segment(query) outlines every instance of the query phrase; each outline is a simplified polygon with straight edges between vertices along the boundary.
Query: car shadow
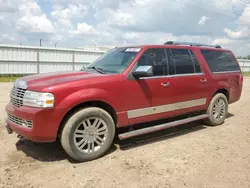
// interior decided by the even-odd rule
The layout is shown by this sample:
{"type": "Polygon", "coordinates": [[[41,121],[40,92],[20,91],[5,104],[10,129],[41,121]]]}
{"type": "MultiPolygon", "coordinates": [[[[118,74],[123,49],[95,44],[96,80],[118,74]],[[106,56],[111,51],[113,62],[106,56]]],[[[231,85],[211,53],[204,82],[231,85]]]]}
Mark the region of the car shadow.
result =
{"type": "MultiPolygon", "coordinates": [[[[58,161],[67,160],[71,163],[79,163],[66,154],[66,153],[63,149],[59,141],[57,140],[56,142],[52,143],[39,143],[30,141],[23,138],[19,138],[19,139],[16,143],[16,148],[18,151],[22,151],[26,156],[42,162],[53,162],[58,161]]],[[[106,155],[108,155],[114,152],[118,148],[114,145],[112,145],[112,146],[109,150],[106,155]]]]}
{"type": "Polygon", "coordinates": [[[18,151],[22,151],[27,157],[30,157],[36,160],[44,162],[48,162],[59,161],[67,159],[67,155],[66,154],[63,150],[59,142],[49,143],[38,143],[27,140],[23,138],[19,138],[18,142],[16,143],[16,147],[18,151]]]}
{"type": "MultiPolygon", "coordinates": [[[[163,130],[156,132],[140,136],[134,137],[124,140],[122,140],[116,139],[115,143],[118,145],[121,150],[126,150],[138,147],[156,142],[158,142],[169,139],[187,134],[190,134],[196,131],[198,131],[206,128],[210,126],[206,126],[202,120],[198,121],[197,121],[178,126],[177,126],[163,130]]],[[[235,115],[229,112],[227,115],[227,119],[232,117],[235,115]]]]}
{"type": "MultiPolygon", "coordinates": [[[[187,134],[190,134],[197,131],[207,128],[202,121],[197,121],[189,123],[183,125],[170,128],[156,132],[140,136],[134,137],[124,140],[120,140],[116,137],[112,146],[109,150],[105,155],[106,156],[114,152],[119,149],[124,151],[130,149],[153,143],[158,142],[187,134]]],[[[68,156],[64,151],[59,141],[52,143],[37,143],[20,138],[16,145],[17,150],[22,152],[26,154],[26,156],[30,157],[36,160],[44,162],[51,162],[56,161],[67,160],[71,163],[79,163],[68,156]]],[[[228,112],[227,118],[233,117],[234,115],[228,112]]]]}
{"type": "Polygon", "coordinates": [[[234,116],[235,115],[229,112],[228,113],[226,118],[230,118],[234,116]]]}

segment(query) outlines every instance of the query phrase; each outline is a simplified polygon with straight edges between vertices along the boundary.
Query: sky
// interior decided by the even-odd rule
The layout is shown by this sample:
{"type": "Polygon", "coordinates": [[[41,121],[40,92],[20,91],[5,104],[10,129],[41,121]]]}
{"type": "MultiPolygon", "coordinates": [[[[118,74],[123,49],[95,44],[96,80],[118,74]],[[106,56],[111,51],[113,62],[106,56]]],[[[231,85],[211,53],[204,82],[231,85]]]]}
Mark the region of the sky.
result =
{"type": "Polygon", "coordinates": [[[150,44],[162,44],[169,40],[221,45],[224,48],[230,49],[238,56],[250,55],[250,0],[0,0],[0,44],[33,45],[38,45],[41,38],[43,46],[53,47],[57,42],[57,47],[67,47],[72,48],[97,45],[111,45],[150,44]]]}

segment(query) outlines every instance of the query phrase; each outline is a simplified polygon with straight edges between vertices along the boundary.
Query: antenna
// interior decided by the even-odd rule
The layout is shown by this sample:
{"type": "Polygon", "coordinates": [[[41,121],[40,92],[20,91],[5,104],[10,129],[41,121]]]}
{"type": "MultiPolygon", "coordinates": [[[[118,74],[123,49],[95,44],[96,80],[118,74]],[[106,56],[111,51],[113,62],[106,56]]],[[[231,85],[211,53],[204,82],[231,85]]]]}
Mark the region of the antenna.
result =
{"type": "Polygon", "coordinates": [[[198,43],[188,42],[182,42],[172,41],[168,41],[163,44],[165,45],[182,45],[197,46],[211,47],[216,48],[223,48],[219,45],[211,45],[198,43]]]}

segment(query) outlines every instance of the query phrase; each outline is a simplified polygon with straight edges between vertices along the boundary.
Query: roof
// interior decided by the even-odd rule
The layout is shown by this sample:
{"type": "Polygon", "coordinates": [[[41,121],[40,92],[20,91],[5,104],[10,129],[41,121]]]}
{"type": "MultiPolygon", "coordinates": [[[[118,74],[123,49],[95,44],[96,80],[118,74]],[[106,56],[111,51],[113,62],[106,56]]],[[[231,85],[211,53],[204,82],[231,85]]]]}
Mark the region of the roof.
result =
{"type": "Polygon", "coordinates": [[[176,46],[178,48],[184,47],[187,48],[185,47],[194,48],[208,48],[221,49],[223,48],[219,45],[204,44],[200,43],[188,42],[182,42],[172,41],[168,41],[163,44],[151,44],[135,45],[118,46],[117,47],[134,48],[152,47],[161,47],[165,46],[170,47],[176,46]]]}
{"type": "Polygon", "coordinates": [[[166,47],[166,48],[170,47],[168,48],[183,48],[190,49],[197,48],[208,49],[212,49],[220,51],[221,50],[225,51],[229,51],[229,50],[221,48],[218,48],[206,46],[198,46],[182,45],[168,45],[160,44],[162,45],[150,44],[152,45],[148,44],[150,45],[138,45],[122,46],[116,46],[119,48],[158,48],[156,47],[161,48],[166,47]]]}

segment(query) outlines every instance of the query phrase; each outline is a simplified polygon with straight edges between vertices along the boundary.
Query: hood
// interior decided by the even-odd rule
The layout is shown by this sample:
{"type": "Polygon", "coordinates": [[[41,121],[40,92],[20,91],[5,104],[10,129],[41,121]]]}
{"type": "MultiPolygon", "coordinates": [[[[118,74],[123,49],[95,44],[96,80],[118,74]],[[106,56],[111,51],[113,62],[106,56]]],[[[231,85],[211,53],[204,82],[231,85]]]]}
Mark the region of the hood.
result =
{"type": "Polygon", "coordinates": [[[61,72],[45,73],[27,76],[21,78],[17,80],[16,79],[15,85],[21,87],[25,87],[31,89],[38,89],[38,90],[45,87],[53,86],[59,84],[81,80],[89,78],[104,76],[106,75],[94,72],[74,71],[68,71],[66,72],[61,72]]]}

